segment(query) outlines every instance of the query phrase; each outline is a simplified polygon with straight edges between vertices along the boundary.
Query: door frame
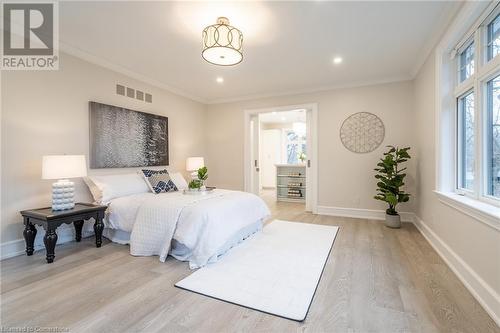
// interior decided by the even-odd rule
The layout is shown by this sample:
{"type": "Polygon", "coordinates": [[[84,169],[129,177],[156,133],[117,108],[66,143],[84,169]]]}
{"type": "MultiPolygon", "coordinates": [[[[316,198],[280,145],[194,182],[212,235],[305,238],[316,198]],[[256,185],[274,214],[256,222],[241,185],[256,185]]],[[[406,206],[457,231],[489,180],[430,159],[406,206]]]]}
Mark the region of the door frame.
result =
{"type": "Polygon", "coordinates": [[[312,195],[306,197],[306,207],[310,206],[310,210],[315,214],[317,213],[318,201],[318,116],[318,103],[304,103],[306,104],[287,105],[264,108],[252,109],[248,109],[244,110],[244,190],[248,193],[251,189],[251,175],[252,169],[251,152],[252,142],[251,144],[250,125],[251,116],[263,113],[286,111],[297,109],[305,109],[311,111],[310,130],[310,134],[312,151],[308,153],[308,160],[310,160],[311,165],[310,169],[312,189],[311,190],[312,195]]]}

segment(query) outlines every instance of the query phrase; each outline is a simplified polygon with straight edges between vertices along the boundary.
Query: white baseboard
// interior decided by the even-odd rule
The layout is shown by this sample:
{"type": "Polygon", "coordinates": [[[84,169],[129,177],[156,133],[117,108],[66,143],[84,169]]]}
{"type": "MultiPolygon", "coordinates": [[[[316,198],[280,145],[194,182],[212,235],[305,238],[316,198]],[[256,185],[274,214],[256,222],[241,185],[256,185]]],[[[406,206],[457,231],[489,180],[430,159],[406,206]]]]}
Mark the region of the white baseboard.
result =
{"type": "MultiPolygon", "coordinates": [[[[500,297],[491,286],[486,283],[477,273],[415,214],[411,212],[400,212],[402,222],[412,222],[449,267],[469,291],[496,323],[500,326],[500,297]]],[[[325,215],[356,218],[380,220],[385,220],[385,211],[379,210],[318,206],[318,214],[325,215]]]]}
{"type": "MultiPolygon", "coordinates": [[[[1,260],[25,254],[25,249],[26,247],[24,238],[20,238],[12,241],[5,242],[0,245],[0,260],[1,260]]],[[[75,232],[73,226],[69,225],[62,225],[57,229],[57,233],[58,237],[57,244],[60,244],[75,240],[75,232]]],[[[35,251],[45,248],[43,241],[43,237],[45,233],[43,229],[37,226],[37,234],[35,239],[34,248],[35,251]]],[[[87,237],[93,235],[92,224],[85,224],[82,233],[82,237],[87,237]]]]}
{"type": "Polygon", "coordinates": [[[417,216],[415,216],[414,223],[417,228],[454,273],[495,322],[500,326],[500,297],[491,286],[484,281],[462,258],[457,254],[428,226],[417,216]]]}
{"type": "MultiPolygon", "coordinates": [[[[383,220],[385,219],[385,211],[381,210],[362,209],[356,208],[330,207],[331,206],[317,206],[317,214],[335,216],[355,218],[383,220]]],[[[416,215],[412,212],[400,212],[401,220],[403,222],[413,222],[416,215]]]]}

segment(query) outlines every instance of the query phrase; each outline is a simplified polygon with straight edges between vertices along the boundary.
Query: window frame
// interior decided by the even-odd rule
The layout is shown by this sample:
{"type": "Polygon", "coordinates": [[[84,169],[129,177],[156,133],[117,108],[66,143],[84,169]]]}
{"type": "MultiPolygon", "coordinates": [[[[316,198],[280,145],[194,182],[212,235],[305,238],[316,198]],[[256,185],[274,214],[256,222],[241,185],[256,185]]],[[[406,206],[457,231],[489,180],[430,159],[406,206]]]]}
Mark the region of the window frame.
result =
{"type": "Polygon", "coordinates": [[[488,38],[489,40],[489,35],[490,31],[489,26],[496,18],[500,16],[500,6],[498,6],[494,8],[494,9],[487,17],[482,25],[484,27],[482,33],[483,35],[481,39],[485,48],[483,62],[486,63],[496,58],[500,55],[500,53],[499,53],[491,58],[489,58],[490,52],[488,38]]]}
{"type": "Polygon", "coordinates": [[[495,71],[493,71],[487,75],[482,79],[482,88],[484,92],[483,102],[484,104],[484,110],[482,114],[483,118],[482,127],[482,131],[484,143],[482,147],[483,160],[483,164],[482,168],[483,176],[481,181],[483,190],[482,197],[482,201],[495,205],[500,207],[500,199],[488,194],[489,179],[488,160],[487,160],[489,155],[488,150],[488,138],[490,131],[488,127],[489,100],[488,99],[488,83],[500,75],[500,68],[495,71]]]}
{"type": "Polygon", "coordinates": [[[477,51],[476,48],[475,39],[471,37],[467,39],[463,46],[459,49],[457,53],[458,55],[457,60],[458,66],[458,72],[457,74],[458,78],[458,82],[461,83],[468,81],[471,77],[473,77],[476,72],[477,65],[476,62],[476,55],[477,51]],[[472,46],[473,57],[472,58],[473,66],[473,70],[472,74],[468,77],[466,75],[467,63],[463,64],[462,63],[462,54],[472,46]],[[465,74],[463,78],[462,79],[463,70],[465,74]]]}
{"type": "Polygon", "coordinates": [[[452,64],[458,73],[455,77],[453,97],[455,98],[454,105],[454,123],[455,159],[454,164],[455,172],[454,181],[455,179],[454,189],[455,193],[464,196],[496,206],[500,207],[500,199],[488,194],[488,171],[487,154],[488,130],[487,126],[488,104],[488,82],[500,74],[500,53],[488,60],[488,35],[489,25],[500,13],[500,6],[496,6],[478,25],[476,29],[472,30],[455,49],[455,56],[452,64]],[[460,132],[461,132],[459,115],[463,97],[467,96],[471,91],[474,95],[474,184],[472,190],[460,187],[464,161],[461,149],[460,132]],[[471,76],[462,81],[462,54],[472,43],[474,47],[474,71],[471,76]]]}
{"type": "MultiPolygon", "coordinates": [[[[456,106],[457,106],[456,115],[456,154],[457,158],[456,169],[456,189],[458,194],[473,196],[475,192],[475,186],[471,189],[466,188],[461,186],[463,180],[464,174],[466,167],[464,167],[465,163],[464,154],[464,146],[462,138],[464,134],[464,126],[463,117],[461,113],[465,112],[463,100],[468,96],[472,94],[474,99],[474,105],[475,103],[475,92],[472,88],[457,97],[456,106]]],[[[474,183],[475,185],[476,173],[476,153],[474,150],[474,183]]],[[[474,127],[476,124],[476,110],[474,110],[474,127]]],[[[474,130],[474,144],[476,139],[474,130]]]]}

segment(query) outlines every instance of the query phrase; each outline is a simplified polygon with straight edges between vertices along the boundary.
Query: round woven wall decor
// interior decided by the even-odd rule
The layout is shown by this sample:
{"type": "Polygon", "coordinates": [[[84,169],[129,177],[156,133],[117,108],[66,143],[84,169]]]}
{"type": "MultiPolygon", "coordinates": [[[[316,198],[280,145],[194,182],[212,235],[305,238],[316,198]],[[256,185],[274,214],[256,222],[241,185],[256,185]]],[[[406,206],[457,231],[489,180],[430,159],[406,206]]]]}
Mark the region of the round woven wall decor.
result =
{"type": "Polygon", "coordinates": [[[381,119],[372,113],[364,112],[359,112],[352,115],[345,119],[340,130],[340,138],[344,146],[350,151],[357,153],[366,153],[374,151],[383,141],[385,134],[385,128],[381,119]]]}

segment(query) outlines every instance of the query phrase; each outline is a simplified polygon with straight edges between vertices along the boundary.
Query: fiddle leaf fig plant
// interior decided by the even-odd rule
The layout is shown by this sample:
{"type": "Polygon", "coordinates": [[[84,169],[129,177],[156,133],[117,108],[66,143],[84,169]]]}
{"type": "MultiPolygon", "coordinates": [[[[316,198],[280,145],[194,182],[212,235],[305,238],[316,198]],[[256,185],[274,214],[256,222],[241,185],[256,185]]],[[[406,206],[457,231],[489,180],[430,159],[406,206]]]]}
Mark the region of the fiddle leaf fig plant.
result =
{"type": "Polygon", "coordinates": [[[410,195],[401,189],[405,185],[404,180],[406,176],[405,170],[408,168],[400,166],[412,157],[408,154],[410,147],[400,148],[393,146],[387,146],[389,149],[380,160],[377,164],[377,168],[373,169],[378,173],[374,176],[378,180],[377,185],[377,193],[373,198],[386,202],[390,207],[385,211],[389,215],[398,215],[396,208],[396,206],[400,203],[409,201],[410,195]]]}

